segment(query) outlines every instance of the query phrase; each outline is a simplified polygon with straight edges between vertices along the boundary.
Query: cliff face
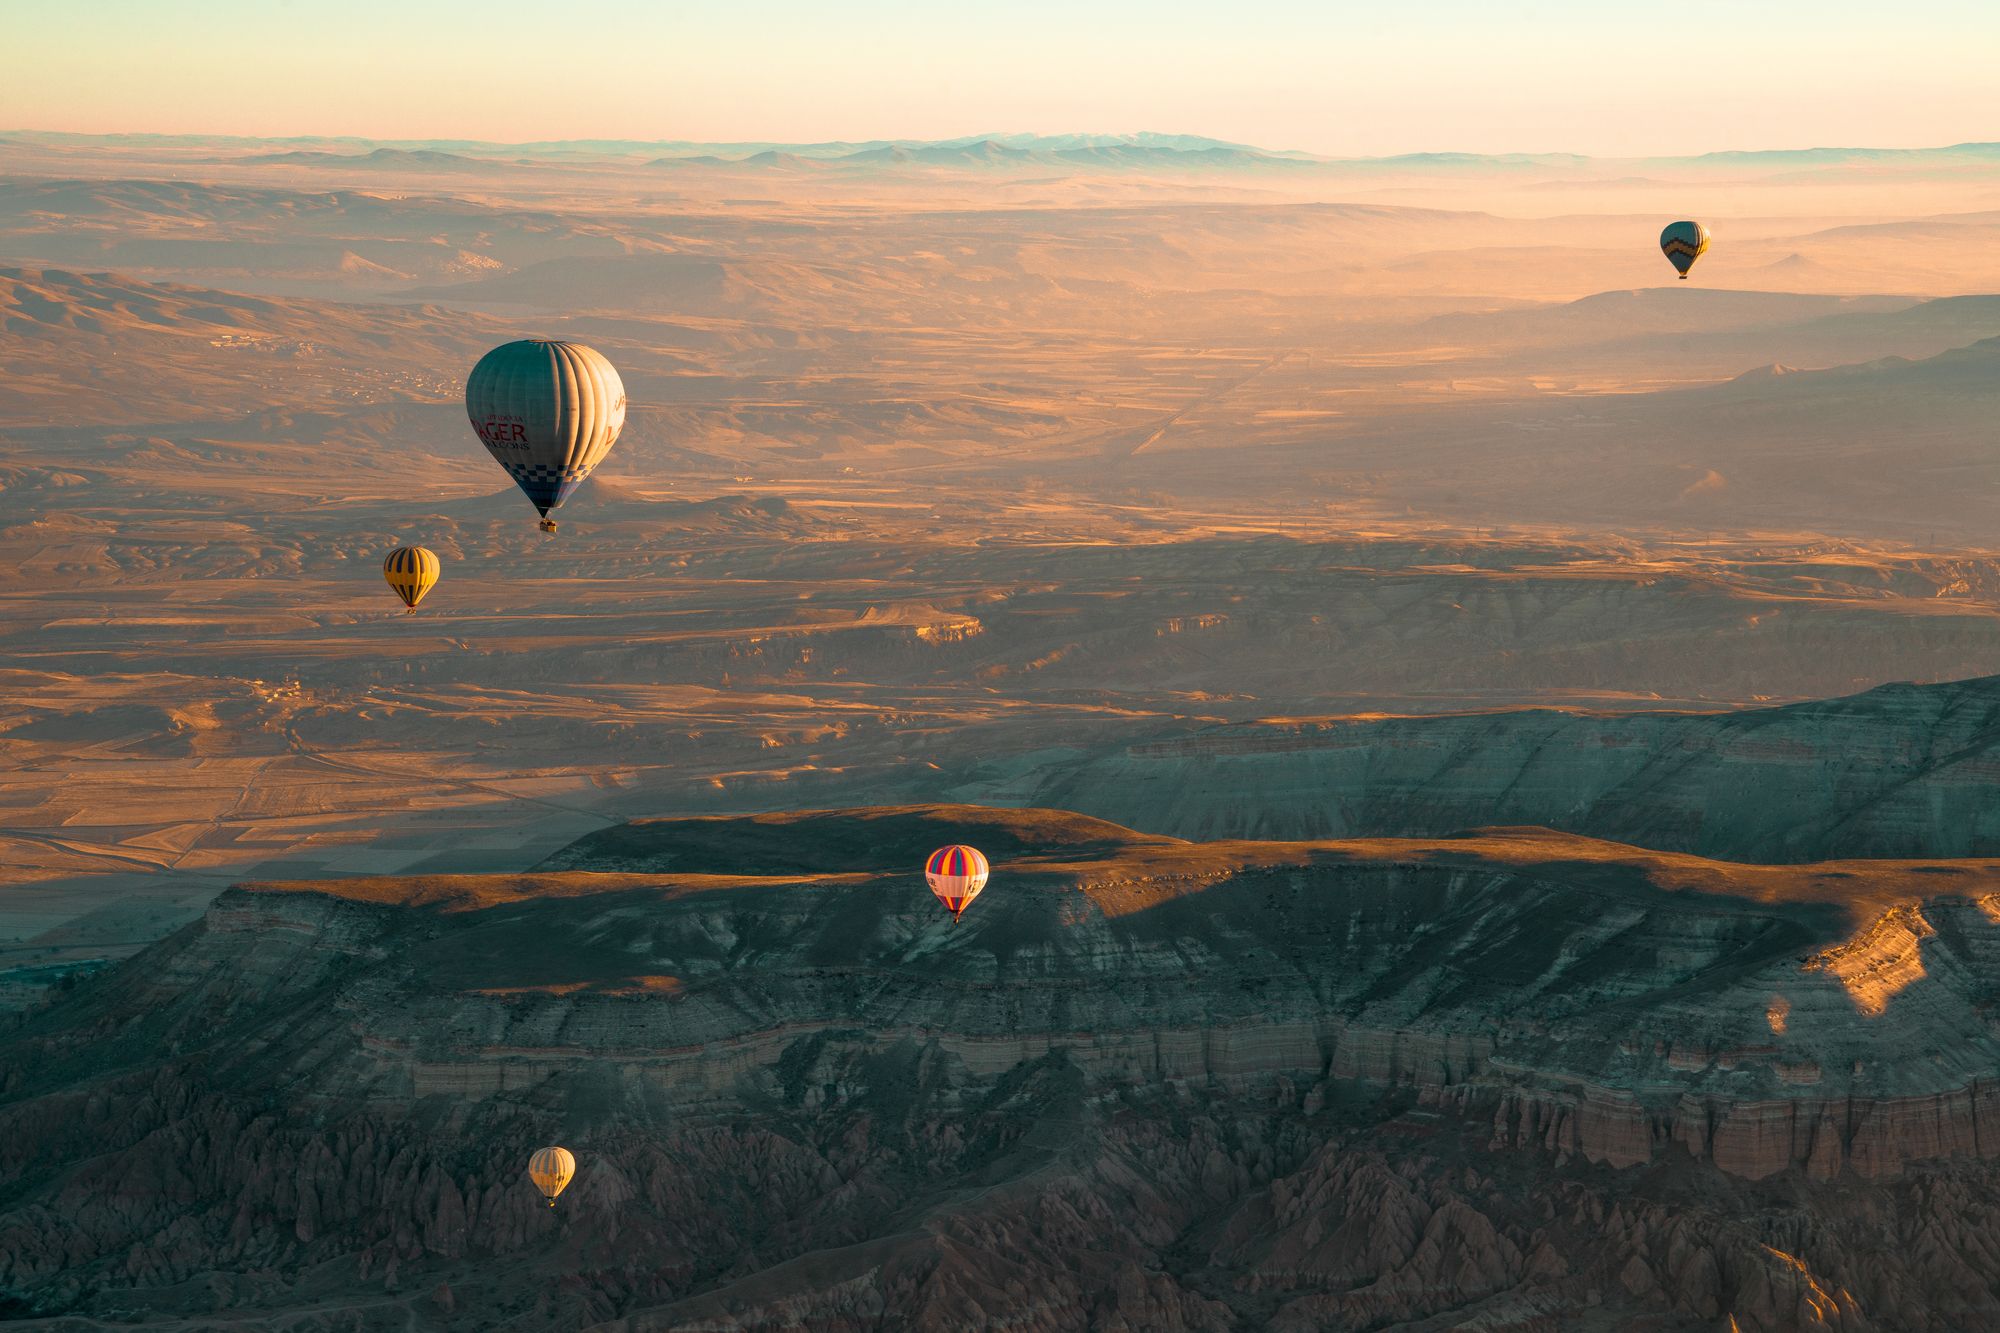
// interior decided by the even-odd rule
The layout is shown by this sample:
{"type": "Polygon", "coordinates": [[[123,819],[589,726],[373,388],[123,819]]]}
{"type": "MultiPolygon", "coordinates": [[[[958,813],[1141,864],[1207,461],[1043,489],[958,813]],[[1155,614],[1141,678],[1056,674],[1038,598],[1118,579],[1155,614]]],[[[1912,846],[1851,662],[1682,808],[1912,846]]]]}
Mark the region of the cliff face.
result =
{"type": "Polygon", "coordinates": [[[259,1319],[293,1328],[965,1328],[1726,1328],[1957,1329],[2000,1321],[1988,1255],[2000,1220],[1999,865],[1980,861],[1743,867],[1524,830],[1442,841],[1192,845],[1054,813],[942,808],[640,824],[584,839],[545,874],[251,885],[223,894],[204,920],[34,1015],[0,1050],[0,1298],[11,1315],[259,1319]],[[952,837],[987,848],[995,885],[954,928],[905,866],[952,837]],[[551,1211],[522,1178],[527,1153],[553,1140],[578,1152],[578,1179],[551,1211]]]}
{"type": "Polygon", "coordinates": [[[1830,857],[1982,856],[2000,853],[2000,809],[1988,797],[2000,769],[2000,677],[1931,686],[1892,685],[1844,699],[1721,714],[1528,711],[1243,725],[1098,755],[981,793],[983,798],[1064,805],[1139,827],[1190,837],[1312,838],[1362,836],[1434,836],[1489,825],[1536,824],[1645,846],[1730,858],[1805,861],[1830,857]]]}

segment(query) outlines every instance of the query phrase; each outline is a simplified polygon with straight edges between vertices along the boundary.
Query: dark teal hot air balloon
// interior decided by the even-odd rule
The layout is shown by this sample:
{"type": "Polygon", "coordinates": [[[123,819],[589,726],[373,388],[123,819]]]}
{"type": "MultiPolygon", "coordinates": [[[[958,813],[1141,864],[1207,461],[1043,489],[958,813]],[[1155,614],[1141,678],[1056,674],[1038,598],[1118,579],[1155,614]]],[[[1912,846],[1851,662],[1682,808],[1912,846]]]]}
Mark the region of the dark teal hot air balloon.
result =
{"type": "Polygon", "coordinates": [[[618,373],[600,353],[582,344],[537,339],[507,343],[482,356],[467,379],[466,404],[471,423],[492,456],[509,473],[541,514],[543,531],[555,531],[555,522],[548,517],[608,454],[625,422],[626,395],[618,373]]]}
{"type": "Polygon", "coordinates": [[[1709,248],[1711,237],[1707,229],[1698,222],[1684,220],[1671,223],[1663,231],[1660,238],[1660,248],[1678,272],[1681,279],[1685,281],[1692,266],[1709,248]]]}

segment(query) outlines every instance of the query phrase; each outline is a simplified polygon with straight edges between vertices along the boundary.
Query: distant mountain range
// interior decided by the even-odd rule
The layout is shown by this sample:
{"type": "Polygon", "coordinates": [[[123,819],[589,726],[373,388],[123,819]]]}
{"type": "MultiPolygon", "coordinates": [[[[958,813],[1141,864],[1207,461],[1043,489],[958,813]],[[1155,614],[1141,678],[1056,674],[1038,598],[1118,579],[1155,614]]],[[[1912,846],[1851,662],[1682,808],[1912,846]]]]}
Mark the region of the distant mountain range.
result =
{"type": "Polygon", "coordinates": [[[376,140],[348,137],[247,138],[232,136],[123,134],[101,136],[18,130],[0,132],[0,148],[13,150],[87,144],[103,147],[262,149],[244,156],[232,151],[222,160],[300,166],[356,166],[392,169],[467,170],[485,164],[645,162],[649,165],[799,171],[834,165],[854,167],[934,166],[965,167],[1316,169],[1332,172],[1584,172],[1609,165],[1654,169],[1816,169],[1854,165],[1914,166],[2000,163],[2000,143],[1974,142],[1927,148],[1819,147],[1803,149],[1733,150],[1694,155],[1612,159],[1565,153],[1507,153],[1423,152],[1380,157],[1343,157],[1267,148],[1195,135],[1161,133],[1093,134],[992,133],[937,140],[908,139],[795,143],[767,141],[719,142],[604,139],[546,141],[510,144],[471,140],[376,140]]]}
{"type": "MultiPolygon", "coordinates": [[[[803,171],[840,167],[890,167],[904,165],[979,167],[1045,166],[1050,167],[1314,167],[1319,162],[1302,154],[1280,153],[1186,136],[1036,136],[1016,135],[932,142],[902,141],[860,146],[839,146],[847,151],[828,151],[831,145],[768,147],[746,154],[734,151],[662,154],[649,163],[660,167],[730,167],[803,171]]],[[[711,146],[717,149],[739,149],[743,146],[711,146]]]]}
{"type": "Polygon", "coordinates": [[[459,171],[483,169],[502,164],[433,149],[408,149],[382,147],[366,153],[356,154],[307,149],[253,155],[248,157],[217,159],[224,161],[309,166],[337,166],[360,165],[382,169],[441,170],[459,171]]]}

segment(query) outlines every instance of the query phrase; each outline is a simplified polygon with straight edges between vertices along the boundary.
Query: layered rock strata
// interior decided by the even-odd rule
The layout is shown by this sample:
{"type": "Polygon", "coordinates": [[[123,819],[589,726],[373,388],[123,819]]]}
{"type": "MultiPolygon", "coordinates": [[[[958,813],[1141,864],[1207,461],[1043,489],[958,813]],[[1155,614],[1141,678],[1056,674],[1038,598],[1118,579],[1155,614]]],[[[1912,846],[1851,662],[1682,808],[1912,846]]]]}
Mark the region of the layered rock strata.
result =
{"type": "Polygon", "coordinates": [[[1986,1255],[2000,1221],[2000,1036],[1990,1019],[2000,967],[1999,865],[1975,862],[1736,866],[1522,829],[1441,841],[1187,844],[1053,812],[935,808],[640,824],[585,839],[549,874],[248,885],[221,896],[203,921],[39,1012],[6,1042],[0,1121],[0,1287],[17,1315],[196,1320],[225,1310],[291,1327],[1020,1328],[1965,1328],[2000,1319],[1986,1255]],[[943,918],[913,872],[923,849],[957,837],[987,848],[996,879],[960,927],[943,918]],[[583,1166],[560,1207],[546,1210],[519,1174],[529,1149],[568,1142],[583,1166]]]}
{"type": "Polygon", "coordinates": [[[1322,838],[1364,836],[1439,836],[1480,826],[1532,824],[1649,847],[1718,857],[1797,862],[1836,857],[1985,856],[2000,854],[2000,809],[1989,797],[2000,768],[2000,677],[1933,685],[1891,684],[1848,698],[1722,713],[1524,709],[1429,716],[1332,718],[1235,725],[1051,762],[1027,775],[965,785],[981,799],[1066,806],[1136,827],[1193,838],[1322,838]]]}

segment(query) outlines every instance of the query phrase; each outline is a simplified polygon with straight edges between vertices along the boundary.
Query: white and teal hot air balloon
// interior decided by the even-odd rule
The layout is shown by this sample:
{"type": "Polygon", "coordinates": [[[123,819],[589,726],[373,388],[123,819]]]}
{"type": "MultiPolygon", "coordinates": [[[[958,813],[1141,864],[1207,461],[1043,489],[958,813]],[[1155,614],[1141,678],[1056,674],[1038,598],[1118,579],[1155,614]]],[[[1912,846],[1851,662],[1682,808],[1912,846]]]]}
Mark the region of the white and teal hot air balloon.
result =
{"type": "Polygon", "coordinates": [[[485,354],[472,370],[466,385],[466,406],[471,423],[492,456],[509,473],[541,515],[543,531],[554,532],[556,524],[549,516],[610,452],[626,419],[626,395],[620,377],[606,358],[590,347],[570,342],[534,339],[507,343],[485,354]]]}
{"type": "Polygon", "coordinates": [[[1671,223],[1661,232],[1660,243],[1662,251],[1678,272],[1681,279],[1685,280],[1691,267],[1709,248],[1711,237],[1707,229],[1697,221],[1684,220],[1671,223]]]}

